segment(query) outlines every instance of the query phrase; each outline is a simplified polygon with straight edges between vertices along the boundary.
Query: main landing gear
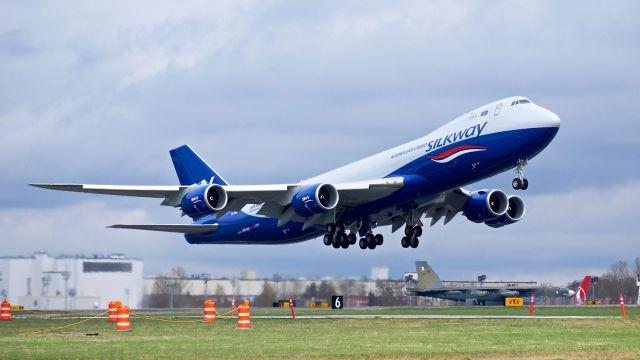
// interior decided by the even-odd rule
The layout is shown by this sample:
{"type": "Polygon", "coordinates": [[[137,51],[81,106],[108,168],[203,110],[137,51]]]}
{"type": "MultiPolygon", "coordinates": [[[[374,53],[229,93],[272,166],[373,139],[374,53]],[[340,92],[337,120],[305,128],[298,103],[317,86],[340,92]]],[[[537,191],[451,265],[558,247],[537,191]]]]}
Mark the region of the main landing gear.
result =
{"type": "Polygon", "coordinates": [[[405,236],[402,238],[401,243],[402,247],[405,248],[411,247],[412,248],[417,248],[419,244],[419,238],[422,234],[422,226],[406,226],[405,229],[405,236]]]}
{"type": "MultiPolygon", "coordinates": [[[[331,224],[327,224],[326,232],[323,238],[323,243],[327,246],[332,246],[335,248],[341,248],[346,249],[351,245],[357,244],[357,238],[356,233],[352,233],[346,234],[344,226],[340,224],[329,223],[331,224]]],[[[383,244],[384,240],[383,236],[380,234],[375,234],[369,233],[364,237],[360,238],[359,245],[361,249],[374,249],[383,244]]]]}
{"type": "Polygon", "coordinates": [[[518,177],[513,179],[512,182],[512,187],[517,190],[526,190],[528,187],[528,180],[524,177],[523,170],[526,165],[527,165],[528,161],[525,159],[519,159],[516,167],[515,171],[518,177]]]}
{"type": "MultiPolygon", "coordinates": [[[[332,246],[337,249],[338,248],[346,249],[350,246],[356,244],[357,238],[356,233],[352,233],[346,234],[344,225],[331,223],[327,225],[326,232],[323,238],[323,243],[327,246],[332,246]]],[[[415,225],[417,226],[409,226],[405,227],[405,235],[401,241],[402,248],[417,248],[419,244],[419,237],[422,235],[423,231],[421,226],[415,225]]],[[[361,249],[370,249],[372,250],[384,243],[384,235],[369,233],[359,239],[358,244],[361,249]]]]}
{"type": "Polygon", "coordinates": [[[350,245],[354,245],[357,239],[355,233],[346,234],[344,226],[341,224],[337,224],[331,223],[327,224],[326,233],[323,239],[323,243],[327,246],[332,246],[335,248],[340,248],[347,249],[350,245]]]}
{"type": "Polygon", "coordinates": [[[363,249],[375,249],[377,245],[378,246],[382,245],[384,241],[384,239],[382,235],[381,234],[377,234],[367,233],[365,237],[360,238],[359,243],[360,248],[363,249]]]}

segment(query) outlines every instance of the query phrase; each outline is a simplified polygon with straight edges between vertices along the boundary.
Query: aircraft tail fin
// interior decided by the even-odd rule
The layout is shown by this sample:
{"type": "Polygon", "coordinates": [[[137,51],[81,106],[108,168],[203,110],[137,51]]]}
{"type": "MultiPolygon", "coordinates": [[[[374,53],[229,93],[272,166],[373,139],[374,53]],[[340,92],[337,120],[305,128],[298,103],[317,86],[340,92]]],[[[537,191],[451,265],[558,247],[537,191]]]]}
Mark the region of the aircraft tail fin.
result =
{"type": "Polygon", "coordinates": [[[419,287],[420,290],[432,289],[436,289],[443,288],[442,281],[429,264],[425,261],[416,261],[416,270],[418,275],[419,287]]]}
{"type": "Polygon", "coordinates": [[[181,185],[190,185],[202,182],[203,180],[207,183],[214,183],[220,185],[228,185],[226,181],[219,175],[199,156],[187,145],[183,145],[170,151],[171,158],[173,163],[181,185]]]}
{"type": "Polygon", "coordinates": [[[586,275],[583,280],[579,288],[577,289],[575,297],[576,297],[576,302],[579,303],[584,304],[586,300],[591,280],[591,276],[590,275],[586,275]]]}

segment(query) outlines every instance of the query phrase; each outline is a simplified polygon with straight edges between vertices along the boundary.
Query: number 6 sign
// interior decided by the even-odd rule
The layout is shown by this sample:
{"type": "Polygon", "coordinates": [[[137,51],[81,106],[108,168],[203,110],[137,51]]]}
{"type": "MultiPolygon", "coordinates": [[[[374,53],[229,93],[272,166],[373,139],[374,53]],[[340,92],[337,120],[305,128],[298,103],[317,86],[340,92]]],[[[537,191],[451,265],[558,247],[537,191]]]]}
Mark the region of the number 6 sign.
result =
{"type": "Polygon", "coordinates": [[[332,309],[343,309],[343,296],[332,296],[332,309]]]}

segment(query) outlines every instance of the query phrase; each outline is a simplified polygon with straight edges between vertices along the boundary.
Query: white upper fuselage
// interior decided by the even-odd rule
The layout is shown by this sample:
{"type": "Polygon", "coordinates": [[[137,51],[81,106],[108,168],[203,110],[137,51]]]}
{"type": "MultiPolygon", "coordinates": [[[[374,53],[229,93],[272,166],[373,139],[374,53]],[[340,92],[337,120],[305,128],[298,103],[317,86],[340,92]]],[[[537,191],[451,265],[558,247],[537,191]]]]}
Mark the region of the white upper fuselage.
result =
{"type": "Polygon", "coordinates": [[[335,183],[383,178],[389,174],[424,155],[429,148],[431,143],[432,150],[436,150],[436,144],[443,146],[452,144],[468,138],[515,130],[552,127],[559,127],[560,123],[559,117],[551,111],[530,102],[522,104],[511,104],[520,100],[529,100],[520,96],[515,96],[497,101],[480,107],[462,115],[425,136],[319,175],[302,181],[304,183],[335,183]],[[462,139],[458,138],[454,139],[455,135],[446,140],[447,135],[457,134],[461,131],[466,131],[462,139]],[[438,138],[442,140],[438,144],[438,138]]]}

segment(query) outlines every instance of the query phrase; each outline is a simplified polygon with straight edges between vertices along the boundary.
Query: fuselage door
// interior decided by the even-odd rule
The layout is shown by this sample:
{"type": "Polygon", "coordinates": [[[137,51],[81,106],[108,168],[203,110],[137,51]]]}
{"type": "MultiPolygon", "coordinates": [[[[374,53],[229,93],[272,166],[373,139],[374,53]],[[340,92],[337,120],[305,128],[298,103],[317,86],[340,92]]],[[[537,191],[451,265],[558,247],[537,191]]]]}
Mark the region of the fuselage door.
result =
{"type": "Polygon", "coordinates": [[[498,116],[500,112],[502,105],[502,103],[499,103],[496,107],[494,112],[494,116],[498,116]]]}

